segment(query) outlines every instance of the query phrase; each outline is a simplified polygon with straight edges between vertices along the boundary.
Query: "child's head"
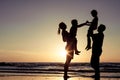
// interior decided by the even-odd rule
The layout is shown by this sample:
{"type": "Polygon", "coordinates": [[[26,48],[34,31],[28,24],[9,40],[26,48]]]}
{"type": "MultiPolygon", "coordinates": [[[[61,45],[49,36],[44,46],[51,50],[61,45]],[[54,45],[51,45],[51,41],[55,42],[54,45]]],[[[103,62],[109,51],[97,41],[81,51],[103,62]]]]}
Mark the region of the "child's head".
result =
{"type": "Polygon", "coordinates": [[[59,35],[60,33],[60,29],[65,30],[67,27],[65,23],[63,22],[62,21],[59,25],[58,32],[59,35]]]}
{"type": "Polygon", "coordinates": [[[101,34],[104,30],[105,32],[106,26],[102,24],[100,24],[100,26],[98,28],[98,32],[101,32],[101,34]]]}
{"type": "Polygon", "coordinates": [[[98,15],[96,14],[98,14],[96,10],[92,10],[91,13],[91,15],[94,17],[98,15]]]}
{"type": "Polygon", "coordinates": [[[77,26],[78,24],[77,20],[75,19],[74,18],[71,22],[71,23],[73,26],[77,26]]]}

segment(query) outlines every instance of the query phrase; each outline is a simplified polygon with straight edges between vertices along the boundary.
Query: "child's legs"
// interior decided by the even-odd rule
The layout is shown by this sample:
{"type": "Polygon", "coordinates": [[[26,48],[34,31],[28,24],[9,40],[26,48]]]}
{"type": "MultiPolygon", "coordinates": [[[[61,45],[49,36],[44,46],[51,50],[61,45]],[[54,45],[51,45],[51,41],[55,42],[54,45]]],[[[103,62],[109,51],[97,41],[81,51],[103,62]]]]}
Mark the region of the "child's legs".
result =
{"type": "Polygon", "coordinates": [[[88,30],[87,37],[87,46],[91,47],[91,41],[90,37],[93,33],[93,30],[88,30]]]}
{"type": "Polygon", "coordinates": [[[89,46],[91,46],[91,41],[90,36],[87,36],[87,46],[91,47],[89,46]]]}
{"type": "Polygon", "coordinates": [[[77,40],[74,36],[72,39],[71,37],[71,41],[72,49],[74,49],[75,51],[79,51],[77,49],[77,40]]]}
{"type": "Polygon", "coordinates": [[[77,39],[75,37],[74,43],[74,47],[75,51],[78,51],[77,46],[77,39]]]}

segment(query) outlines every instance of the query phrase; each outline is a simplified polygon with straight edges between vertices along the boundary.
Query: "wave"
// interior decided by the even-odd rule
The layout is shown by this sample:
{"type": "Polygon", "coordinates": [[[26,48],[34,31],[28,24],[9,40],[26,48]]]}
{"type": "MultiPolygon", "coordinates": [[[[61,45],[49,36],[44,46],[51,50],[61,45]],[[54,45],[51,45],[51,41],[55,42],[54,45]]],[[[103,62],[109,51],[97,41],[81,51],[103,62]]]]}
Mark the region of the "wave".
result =
{"type": "MultiPolygon", "coordinates": [[[[3,73],[62,73],[64,70],[64,64],[62,63],[0,63],[0,72],[3,73]]],[[[89,63],[71,63],[70,67],[69,68],[69,72],[79,72],[86,73],[90,72],[88,73],[92,73],[94,72],[92,68],[91,68],[89,63]]],[[[101,63],[100,66],[100,71],[105,73],[109,72],[120,73],[120,63],[101,63]]]]}

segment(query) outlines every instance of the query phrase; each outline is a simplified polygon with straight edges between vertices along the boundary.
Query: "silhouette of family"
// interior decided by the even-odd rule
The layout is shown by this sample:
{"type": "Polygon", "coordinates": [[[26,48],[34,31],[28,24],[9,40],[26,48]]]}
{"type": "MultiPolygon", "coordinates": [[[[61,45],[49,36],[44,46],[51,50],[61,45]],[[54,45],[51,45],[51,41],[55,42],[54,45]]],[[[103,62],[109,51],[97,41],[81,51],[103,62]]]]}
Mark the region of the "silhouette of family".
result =
{"type": "Polygon", "coordinates": [[[61,32],[62,37],[63,41],[67,43],[65,48],[67,52],[66,59],[64,66],[64,78],[68,78],[69,77],[67,73],[69,68],[70,63],[74,56],[74,54],[78,55],[82,52],[78,50],[77,47],[77,37],[76,39],[77,29],[79,28],[88,25],[86,26],[90,26],[89,27],[87,34],[87,45],[85,49],[87,50],[92,49],[92,54],[90,63],[92,68],[94,69],[95,73],[96,74],[91,77],[100,77],[99,62],[100,64],[100,56],[102,52],[102,48],[104,36],[103,31],[105,31],[106,28],[105,25],[101,24],[98,26],[98,23],[97,10],[93,10],[92,9],[91,14],[93,18],[93,20],[91,22],[87,21],[84,23],[78,25],[78,21],[75,19],[74,18],[71,22],[72,25],[69,32],[65,29],[67,29],[67,25],[63,22],[62,21],[59,25],[58,32],[59,35],[60,33],[61,32]],[[94,33],[95,30],[99,31],[97,32],[99,33],[94,33]],[[91,45],[91,40],[92,42],[92,48],[91,45]]]}

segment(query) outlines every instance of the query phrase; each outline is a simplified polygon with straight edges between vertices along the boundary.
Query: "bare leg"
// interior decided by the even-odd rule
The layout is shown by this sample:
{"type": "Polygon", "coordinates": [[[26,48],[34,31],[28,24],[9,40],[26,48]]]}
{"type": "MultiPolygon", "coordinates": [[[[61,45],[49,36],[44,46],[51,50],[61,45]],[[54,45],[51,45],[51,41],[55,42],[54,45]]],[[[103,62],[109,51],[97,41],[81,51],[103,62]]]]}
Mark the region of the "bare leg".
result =
{"type": "Polygon", "coordinates": [[[67,73],[68,71],[69,65],[71,61],[71,59],[68,55],[66,58],[66,61],[64,65],[64,77],[68,77],[67,73]]]}
{"type": "Polygon", "coordinates": [[[87,39],[87,45],[85,49],[87,50],[91,49],[91,40],[90,35],[94,33],[92,32],[94,31],[88,30],[87,39]]]}
{"type": "Polygon", "coordinates": [[[91,48],[91,40],[89,35],[87,38],[87,43],[86,50],[92,49],[91,48]]]}
{"type": "Polygon", "coordinates": [[[77,46],[77,39],[75,37],[74,44],[75,54],[78,55],[79,55],[80,51],[78,51],[77,46]]]}

